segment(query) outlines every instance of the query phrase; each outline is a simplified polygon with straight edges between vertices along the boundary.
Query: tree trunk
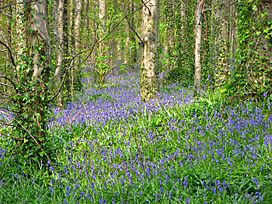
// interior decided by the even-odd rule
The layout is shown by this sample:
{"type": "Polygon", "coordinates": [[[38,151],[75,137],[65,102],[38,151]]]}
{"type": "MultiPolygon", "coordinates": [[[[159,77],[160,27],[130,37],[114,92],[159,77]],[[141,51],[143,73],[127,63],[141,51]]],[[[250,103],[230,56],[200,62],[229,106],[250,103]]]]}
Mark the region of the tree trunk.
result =
{"type": "MultiPolygon", "coordinates": [[[[136,66],[137,62],[137,55],[136,40],[134,31],[135,27],[135,22],[134,15],[129,15],[127,18],[127,31],[126,29],[127,35],[126,44],[127,54],[125,54],[125,57],[128,59],[125,59],[125,63],[126,63],[130,66],[136,66]]],[[[128,13],[132,13],[134,10],[134,4],[133,0],[129,0],[128,2],[127,9],[128,13]]]]}
{"type": "Polygon", "coordinates": [[[47,7],[46,0],[37,0],[25,5],[25,8],[21,8],[17,5],[20,9],[18,15],[21,16],[18,20],[18,26],[29,25],[26,27],[19,27],[20,29],[24,28],[20,34],[24,31],[26,42],[22,44],[23,38],[19,35],[19,41],[17,45],[22,46],[19,53],[21,58],[18,62],[17,70],[19,78],[16,95],[13,99],[14,103],[13,110],[17,113],[14,125],[22,138],[23,144],[18,144],[19,147],[16,150],[18,154],[22,154],[32,160],[42,159],[44,161],[46,153],[44,155],[44,142],[47,138],[46,132],[49,108],[48,98],[49,100],[49,92],[48,85],[50,74],[50,56],[51,54],[48,27],[47,7]],[[31,56],[32,60],[28,60],[31,56]]]}
{"type": "Polygon", "coordinates": [[[199,0],[198,4],[197,5],[195,14],[196,18],[195,31],[195,93],[198,94],[200,93],[201,85],[201,43],[202,25],[201,20],[202,12],[204,4],[204,0],[199,0]]]}
{"type": "Polygon", "coordinates": [[[141,96],[142,100],[147,102],[156,97],[158,93],[157,74],[157,53],[158,31],[159,9],[159,0],[144,0],[143,13],[143,38],[142,36],[143,44],[143,48],[141,68],[141,96]]]}
{"type": "MultiPolygon", "coordinates": [[[[64,36],[63,29],[63,23],[64,5],[64,0],[59,0],[58,3],[58,9],[57,28],[57,37],[59,46],[57,52],[57,64],[54,76],[55,76],[56,84],[56,88],[58,89],[61,83],[63,71],[62,69],[63,55],[63,50],[64,52],[63,45],[63,40],[64,36]]],[[[58,105],[62,107],[63,103],[61,95],[59,93],[58,100],[58,105]]]]}
{"type": "MultiPolygon", "coordinates": [[[[109,60],[108,56],[109,54],[107,44],[108,43],[105,39],[104,41],[100,42],[98,46],[96,59],[95,80],[99,85],[102,85],[103,84],[107,73],[109,68],[109,60]]],[[[106,6],[106,0],[99,0],[99,14],[98,33],[97,31],[98,39],[100,40],[105,36],[107,27],[107,23],[106,6]]]]}
{"type": "MultiPolygon", "coordinates": [[[[68,20],[67,24],[68,38],[67,49],[68,47],[68,57],[73,56],[75,55],[74,42],[75,44],[74,27],[74,19],[75,13],[74,4],[74,0],[67,0],[68,3],[67,8],[67,16],[68,20]]],[[[71,99],[73,99],[74,95],[74,86],[73,88],[74,82],[74,61],[69,62],[69,60],[66,61],[69,63],[70,68],[68,71],[68,78],[66,83],[68,90],[70,100],[71,99]]]]}
{"type": "MultiPolygon", "coordinates": [[[[80,35],[81,17],[82,4],[81,0],[76,0],[75,3],[75,9],[74,24],[74,28],[73,32],[74,36],[74,53],[76,54],[80,52],[80,35]]],[[[75,95],[75,91],[80,91],[82,87],[81,86],[81,78],[80,59],[80,55],[79,55],[75,58],[74,63],[74,65],[72,69],[71,76],[71,95],[73,99],[75,95]]]]}
{"type": "MultiPolygon", "coordinates": [[[[99,0],[99,21],[100,19],[98,29],[99,30],[98,33],[98,39],[101,39],[104,35],[106,31],[106,0],[99,0]]],[[[104,44],[106,43],[102,42],[101,42],[99,46],[99,52],[100,54],[103,53],[104,48],[105,50],[104,44]]]]}
{"type": "MultiPolygon", "coordinates": [[[[51,57],[50,45],[48,28],[47,5],[46,0],[36,0],[32,5],[32,7],[34,18],[32,22],[32,30],[34,30],[34,34],[32,34],[31,39],[30,45],[32,45],[32,50],[31,50],[33,58],[33,80],[35,85],[35,83],[40,87],[36,90],[39,91],[35,94],[37,99],[33,99],[34,104],[31,104],[32,108],[34,112],[33,116],[37,126],[38,136],[42,138],[44,135],[46,129],[47,113],[46,113],[49,104],[47,103],[48,91],[48,85],[50,69],[50,55],[51,57]]],[[[31,30],[28,32],[31,33],[31,30]]]]}
{"type": "Polygon", "coordinates": [[[41,66],[41,60],[40,58],[45,55],[47,58],[45,59],[49,60],[50,53],[49,52],[49,41],[48,24],[46,19],[48,19],[47,14],[46,8],[47,6],[46,1],[42,0],[38,0],[33,4],[34,16],[34,20],[33,24],[32,29],[36,31],[36,35],[32,35],[31,43],[29,44],[33,45],[41,43],[41,46],[43,47],[43,51],[42,55],[39,51],[33,50],[34,58],[33,57],[34,66],[34,70],[33,77],[37,79],[41,78],[42,71],[47,71],[49,64],[48,60],[46,65],[45,63],[45,66],[41,66]]]}
{"type": "Polygon", "coordinates": [[[15,18],[16,29],[14,39],[15,46],[14,47],[16,51],[15,59],[17,63],[16,66],[16,74],[17,74],[16,78],[20,80],[19,75],[20,65],[22,62],[22,57],[24,50],[25,46],[26,48],[25,35],[25,25],[24,18],[25,16],[23,0],[17,0],[16,3],[16,20],[15,18]]]}
{"type": "Polygon", "coordinates": [[[174,0],[168,0],[164,3],[166,3],[165,7],[165,11],[166,31],[166,35],[164,45],[165,43],[165,52],[167,59],[167,63],[166,68],[168,72],[174,68],[174,52],[175,36],[176,38],[174,29],[175,23],[174,21],[175,17],[175,5],[173,1],[174,0]]]}

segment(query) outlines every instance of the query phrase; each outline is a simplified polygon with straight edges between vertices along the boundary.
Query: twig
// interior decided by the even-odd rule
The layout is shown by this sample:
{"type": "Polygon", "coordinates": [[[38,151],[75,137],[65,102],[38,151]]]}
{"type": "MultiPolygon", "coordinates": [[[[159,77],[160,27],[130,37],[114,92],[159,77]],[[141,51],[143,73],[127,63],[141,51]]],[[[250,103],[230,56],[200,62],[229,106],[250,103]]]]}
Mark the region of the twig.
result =
{"type": "Polygon", "coordinates": [[[12,54],[12,52],[8,45],[7,45],[2,41],[0,39],[0,44],[1,44],[8,50],[12,65],[15,67],[16,67],[16,64],[12,54]]]}
{"type": "Polygon", "coordinates": [[[142,39],[139,35],[135,29],[131,24],[127,18],[128,24],[131,29],[135,34],[136,36],[139,40],[142,46],[143,44],[144,46],[144,43],[142,39]]]}
{"type": "Polygon", "coordinates": [[[5,79],[10,82],[15,90],[17,89],[16,84],[10,79],[4,75],[0,75],[0,79],[1,78],[5,79]]]}
{"type": "Polygon", "coordinates": [[[149,1],[145,3],[144,0],[141,0],[142,4],[148,9],[149,15],[150,17],[152,14],[150,9],[146,4],[150,2],[150,0],[149,1]]]}

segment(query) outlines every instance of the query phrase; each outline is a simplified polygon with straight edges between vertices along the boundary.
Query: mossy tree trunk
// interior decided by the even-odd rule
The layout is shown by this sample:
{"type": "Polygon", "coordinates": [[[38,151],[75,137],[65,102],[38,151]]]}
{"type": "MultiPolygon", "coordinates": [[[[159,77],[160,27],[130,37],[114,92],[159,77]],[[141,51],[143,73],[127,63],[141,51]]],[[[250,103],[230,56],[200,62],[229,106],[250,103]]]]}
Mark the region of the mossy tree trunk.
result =
{"type": "Polygon", "coordinates": [[[17,62],[18,83],[16,83],[16,95],[13,96],[14,105],[12,110],[16,113],[14,125],[19,136],[16,151],[24,156],[24,159],[36,160],[34,162],[41,162],[41,160],[48,159],[48,157],[45,158],[46,153],[44,143],[47,138],[47,122],[49,114],[49,93],[48,84],[50,76],[50,56],[51,54],[47,19],[47,5],[45,0],[37,0],[25,5],[18,9],[19,14],[18,25],[19,28],[24,28],[21,32],[19,43],[22,49],[19,54],[20,58],[17,62]]]}

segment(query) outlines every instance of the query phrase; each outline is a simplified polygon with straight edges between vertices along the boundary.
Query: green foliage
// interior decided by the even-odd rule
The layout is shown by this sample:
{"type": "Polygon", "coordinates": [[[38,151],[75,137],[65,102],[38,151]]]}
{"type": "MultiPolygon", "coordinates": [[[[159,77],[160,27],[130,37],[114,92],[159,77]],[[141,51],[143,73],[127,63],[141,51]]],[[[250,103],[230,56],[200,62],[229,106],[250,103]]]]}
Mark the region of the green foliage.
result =
{"type": "Polygon", "coordinates": [[[161,57],[161,68],[159,71],[163,73],[168,72],[167,76],[164,78],[165,83],[172,83],[177,81],[186,84],[193,84],[194,66],[194,58],[192,57],[194,54],[194,10],[195,2],[190,0],[187,4],[183,2],[175,3],[167,1],[162,1],[162,15],[159,28],[160,32],[160,39],[161,43],[159,52],[161,57]],[[182,12],[185,16],[182,16],[182,12]]]}
{"type": "Polygon", "coordinates": [[[271,26],[271,19],[268,18],[268,11],[263,7],[263,3],[258,0],[243,0],[238,3],[238,12],[239,16],[238,25],[238,33],[239,47],[236,58],[237,64],[232,73],[231,79],[227,86],[228,90],[234,95],[238,95],[247,97],[262,98],[264,93],[271,94],[271,65],[270,61],[271,53],[271,37],[272,33],[271,26]]]}
{"type": "Polygon", "coordinates": [[[44,90],[41,83],[31,83],[17,88],[20,94],[14,96],[13,99],[15,102],[11,109],[17,113],[14,119],[13,124],[15,128],[11,133],[13,138],[15,139],[16,143],[11,143],[12,148],[8,148],[11,150],[12,154],[16,155],[17,159],[22,161],[27,160],[31,163],[33,162],[37,164],[41,162],[45,163],[53,157],[51,149],[52,145],[50,141],[52,140],[47,133],[46,127],[50,112],[48,108],[47,95],[41,94],[44,90]]]}
{"type": "Polygon", "coordinates": [[[114,68],[109,65],[110,55],[102,55],[97,57],[95,70],[94,75],[95,82],[100,86],[104,84],[107,76],[112,72],[113,69],[114,68]]]}
{"type": "MultiPolygon", "coordinates": [[[[196,99],[196,101],[197,103],[192,104],[192,109],[195,110],[199,110],[202,114],[203,110],[203,109],[207,111],[212,112],[217,111],[224,110],[226,106],[230,106],[230,103],[226,98],[224,94],[225,90],[223,89],[217,89],[214,91],[208,91],[204,93],[196,99]]],[[[190,107],[189,109],[191,109],[190,107]]]]}
{"type": "Polygon", "coordinates": [[[182,68],[178,67],[173,69],[168,72],[167,73],[163,80],[163,83],[168,84],[175,83],[179,83],[185,86],[191,85],[193,84],[193,80],[190,80],[189,76],[192,76],[191,68],[188,68],[184,66],[182,68]],[[189,77],[189,81],[188,79],[189,77]]]}

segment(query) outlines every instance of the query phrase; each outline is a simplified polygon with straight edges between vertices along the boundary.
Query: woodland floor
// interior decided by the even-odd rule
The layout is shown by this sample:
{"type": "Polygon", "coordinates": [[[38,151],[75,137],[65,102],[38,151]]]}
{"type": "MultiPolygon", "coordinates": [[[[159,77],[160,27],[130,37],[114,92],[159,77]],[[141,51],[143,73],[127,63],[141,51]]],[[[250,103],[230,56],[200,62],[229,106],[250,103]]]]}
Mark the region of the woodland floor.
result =
{"type": "Polygon", "coordinates": [[[141,102],[139,94],[139,75],[135,73],[130,73],[117,76],[111,75],[102,89],[93,86],[90,78],[84,78],[85,85],[83,94],[79,95],[76,101],[69,104],[64,110],[54,108],[54,118],[50,123],[50,134],[52,138],[52,145],[58,147],[55,165],[48,163],[50,171],[45,173],[42,167],[39,171],[27,166],[16,166],[6,154],[4,142],[0,143],[0,203],[178,203],[272,203],[272,115],[267,115],[267,111],[271,109],[271,101],[256,103],[249,101],[242,102],[236,105],[227,105],[221,100],[220,95],[208,94],[204,96],[197,102],[193,102],[192,92],[190,88],[184,88],[177,84],[172,84],[161,88],[159,100],[155,100],[149,104],[141,102]]]}

